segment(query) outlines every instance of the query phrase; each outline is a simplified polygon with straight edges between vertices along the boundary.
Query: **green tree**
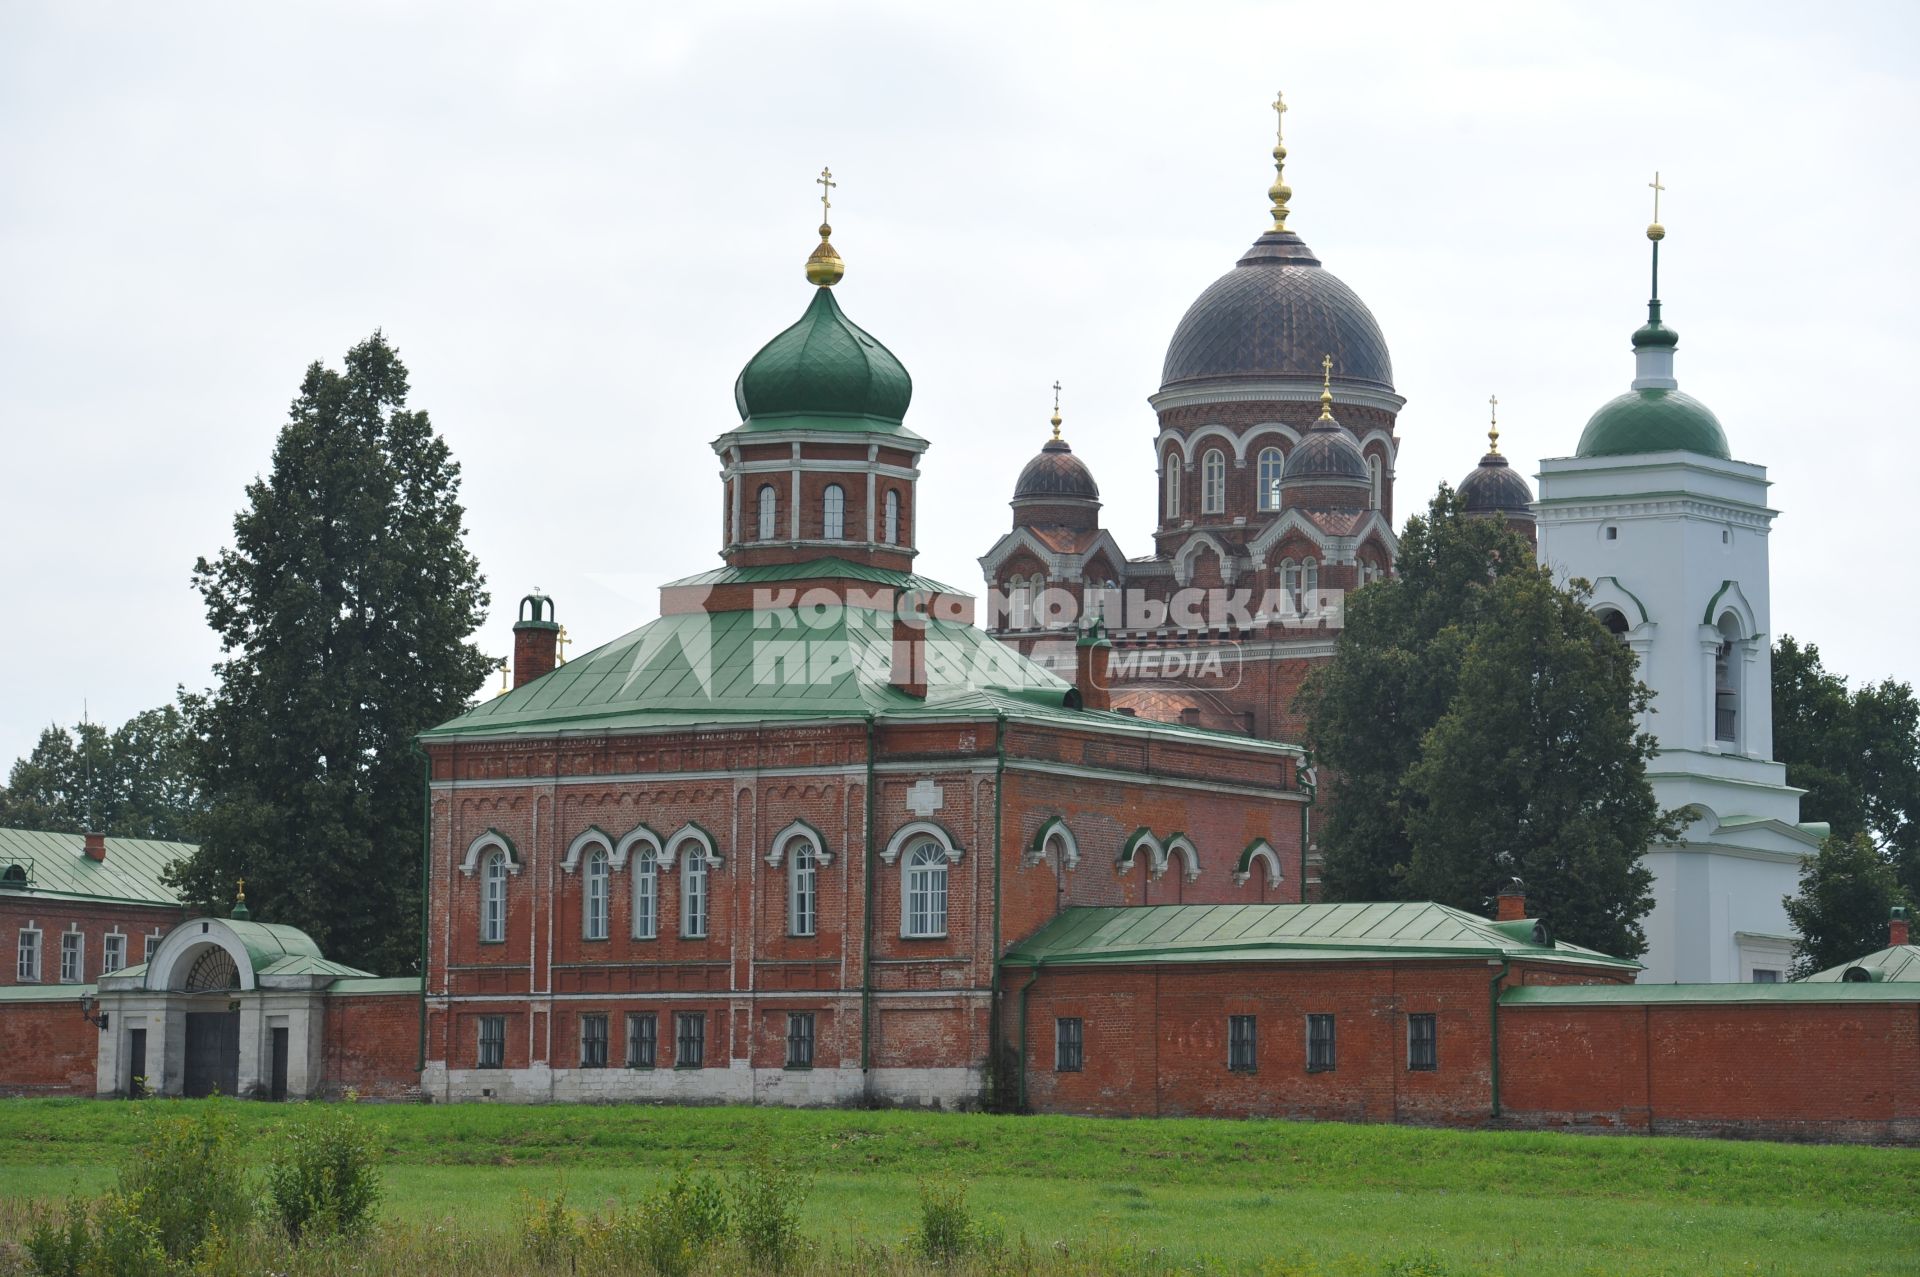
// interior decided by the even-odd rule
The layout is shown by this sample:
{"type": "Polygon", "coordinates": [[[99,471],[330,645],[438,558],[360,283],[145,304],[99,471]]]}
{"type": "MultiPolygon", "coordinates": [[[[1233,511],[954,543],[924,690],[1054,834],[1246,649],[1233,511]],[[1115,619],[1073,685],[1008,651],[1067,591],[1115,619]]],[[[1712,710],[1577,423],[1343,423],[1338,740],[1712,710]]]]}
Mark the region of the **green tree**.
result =
{"type": "Polygon", "coordinates": [[[1646,949],[1640,920],[1651,906],[1650,877],[1639,860],[1647,843],[1677,832],[1678,817],[1660,812],[1645,774],[1654,739],[1635,725],[1651,696],[1635,675],[1634,657],[1587,612],[1582,585],[1560,589],[1505,523],[1467,518],[1444,486],[1425,516],[1408,520],[1397,575],[1352,597],[1333,659],[1310,679],[1305,697],[1312,744],[1331,772],[1332,810],[1321,834],[1323,891],[1330,900],[1429,898],[1478,912],[1510,877],[1521,876],[1535,903],[1563,938],[1631,958],[1646,949]]]}
{"type": "Polygon", "coordinates": [[[1882,851],[1909,897],[1920,898],[1920,702],[1909,685],[1889,679],[1850,690],[1844,678],[1825,669],[1818,647],[1784,635],[1773,649],[1774,758],[1786,765],[1788,783],[1807,790],[1800,807],[1803,820],[1828,822],[1834,835],[1846,838],[1865,832],[1882,851]]]}
{"type": "Polygon", "coordinates": [[[464,710],[493,664],[470,640],[489,602],[477,564],[465,547],[458,465],[424,413],[407,409],[407,373],[393,347],[379,333],[349,350],[342,370],[310,365],[274,449],[270,474],[249,484],[230,547],[196,564],[194,579],[228,655],[204,710],[200,773],[208,802],[198,854],[179,868],[176,883],[195,906],[217,907],[231,898],[235,878],[245,877],[255,915],[300,926],[336,959],[390,974],[414,970],[418,956],[420,765],[411,752],[415,734],[464,710]]]}
{"type": "Polygon", "coordinates": [[[193,698],[183,697],[180,702],[140,713],[110,733],[102,725],[82,722],[71,729],[47,727],[29,756],[15,761],[0,797],[0,826],[68,833],[101,832],[116,836],[180,841],[191,840],[199,803],[194,769],[193,698]]]}
{"type": "Polygon", "coordinates": [[[1911,904],[1887,855],[1864,833],[1857,832],[1847,837],[1836,833],[1824,841],[1819,852],[1802,863],[1799,895],[1784,898],[1785,907],[1796,934],[1792,976],[1796,978],[1848,962],[1887,946],[1889,912],[1894,906],[1911,904]]]}

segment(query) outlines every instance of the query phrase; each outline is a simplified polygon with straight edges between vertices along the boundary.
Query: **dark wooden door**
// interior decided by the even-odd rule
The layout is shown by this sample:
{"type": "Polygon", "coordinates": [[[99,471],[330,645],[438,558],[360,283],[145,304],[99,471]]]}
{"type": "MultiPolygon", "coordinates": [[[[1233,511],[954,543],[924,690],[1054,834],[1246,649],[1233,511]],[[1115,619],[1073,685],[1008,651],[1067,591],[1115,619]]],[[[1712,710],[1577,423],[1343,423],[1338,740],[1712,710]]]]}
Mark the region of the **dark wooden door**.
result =
{"type": "Polygon", "coordinates": [[[203,1097],[216,1093],[231,1096],[237,1093],[239,1015],[237,1011],[220,1012],[191,1012],[186,1015],[186,1058],[183,1094],[188,1097],[203,1097]]]}
{"type": "Polygon", "coordinates": [[[132,1098],[141,1098],[147,1075],[146,1057],[147,1029],[130,1030],[128,1055],[127,1094],[132,1098]]]}
{"type": "Polygon", "coordinates": [[[289,1060],[289,1029],[285,1027],[276,1027],[271,1030],[271,1045],[272,1049],[270,1098],[274,1101],[284,1101],[287,1097],[288,1064],[289,1060]]]}

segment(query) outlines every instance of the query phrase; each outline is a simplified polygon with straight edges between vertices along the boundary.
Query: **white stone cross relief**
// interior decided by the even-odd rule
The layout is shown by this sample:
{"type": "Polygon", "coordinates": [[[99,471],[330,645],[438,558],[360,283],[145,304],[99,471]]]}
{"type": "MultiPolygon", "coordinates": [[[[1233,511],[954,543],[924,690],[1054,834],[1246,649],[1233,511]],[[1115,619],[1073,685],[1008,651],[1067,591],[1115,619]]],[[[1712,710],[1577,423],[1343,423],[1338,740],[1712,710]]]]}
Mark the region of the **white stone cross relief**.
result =
{"type": "Polygon", "coordinates": [[[929,779],[923,778],[914,783],[907,792],[906,805],[909,811],[923,819],[927,819],[944,808],[944,788],[929,779]]]}

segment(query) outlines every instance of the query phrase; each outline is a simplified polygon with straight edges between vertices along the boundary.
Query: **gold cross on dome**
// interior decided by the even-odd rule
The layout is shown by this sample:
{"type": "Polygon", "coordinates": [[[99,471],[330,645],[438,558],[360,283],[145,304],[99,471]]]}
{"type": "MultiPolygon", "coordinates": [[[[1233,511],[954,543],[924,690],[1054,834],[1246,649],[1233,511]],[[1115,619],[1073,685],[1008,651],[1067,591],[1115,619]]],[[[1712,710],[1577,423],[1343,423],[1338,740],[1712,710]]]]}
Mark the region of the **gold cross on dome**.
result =
{"type": "Polygon", "coordinates": [[[242,903],[245,899],[245,877],[236,878],[236,899],[242,903]]]}
{"type": "Polygon", "coordinates": [[[1661,183],[1658,171],[1656,171],[1654,181],[1648,184],[1654,193],[1654,201],[1653,222],[1659,223],[1659,213],[1660,193],[1666,189],[1661,183]]]}
{"type": "Polygon", "coordinates": [[[1492,395],[1489,400],[1490,408],[1490,428],[1488,434],[1490,442],[1490,451],[1494,453],[1498,451],[1497,443],[1499,435],[1497,427],[1497,395],[1492,395]]]}
{"type": "Polygon", "coordinates": [[[1272,109],[1276,112],[1276,140],[1283,140],[1284,134],[1284,113],[1289,109],[1284,102],[1283,92],[1277,91],[1275,100],[1272,105],[1272,109]]]}
{"type": "Polygon", "coordinates": [[[1057,441],[1061,438],[1061,426],[1060,403],[1061,383],[1057,380],[1053,383],[1054,399],[1053,414],[1051,420],[1053,439],[1057,441]]]}
{"type": "Polygon", "coordinates": [[[823,206],[823,221],[831,220],[827,217],[830,206],[830,191],[838,185],[833,179],[829,168],[823,167],[821,175],[815,182],[823,187],[821,198],[823,206]]]}

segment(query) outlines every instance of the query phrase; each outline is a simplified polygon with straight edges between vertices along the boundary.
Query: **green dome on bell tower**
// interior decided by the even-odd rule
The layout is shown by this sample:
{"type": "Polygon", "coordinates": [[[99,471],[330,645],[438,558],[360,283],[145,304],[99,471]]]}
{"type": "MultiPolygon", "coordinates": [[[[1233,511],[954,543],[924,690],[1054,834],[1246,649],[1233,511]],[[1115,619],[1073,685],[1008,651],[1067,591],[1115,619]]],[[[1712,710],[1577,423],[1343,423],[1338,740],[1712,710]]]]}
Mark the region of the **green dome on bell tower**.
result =
{"type": "Polygon", "coordinates": [[[1659,174],[1655,174],[1655,219],[1645,232],[1652,243],[1652,288],[1648,321],[1632,335],[1637,372],[1628,392],[1604,404],[1588,421],[1575,453],[1582,458],[1676,451],[1687,451],[1719,459],[1731,459],[1727,438],[1717,418],[1704,403],[1679,391],[1673,372],[1673,359],[1679,335],[1663,323],[1658,292],[1658,253],[1665,231],[1658,219],[1659,174]]]}

